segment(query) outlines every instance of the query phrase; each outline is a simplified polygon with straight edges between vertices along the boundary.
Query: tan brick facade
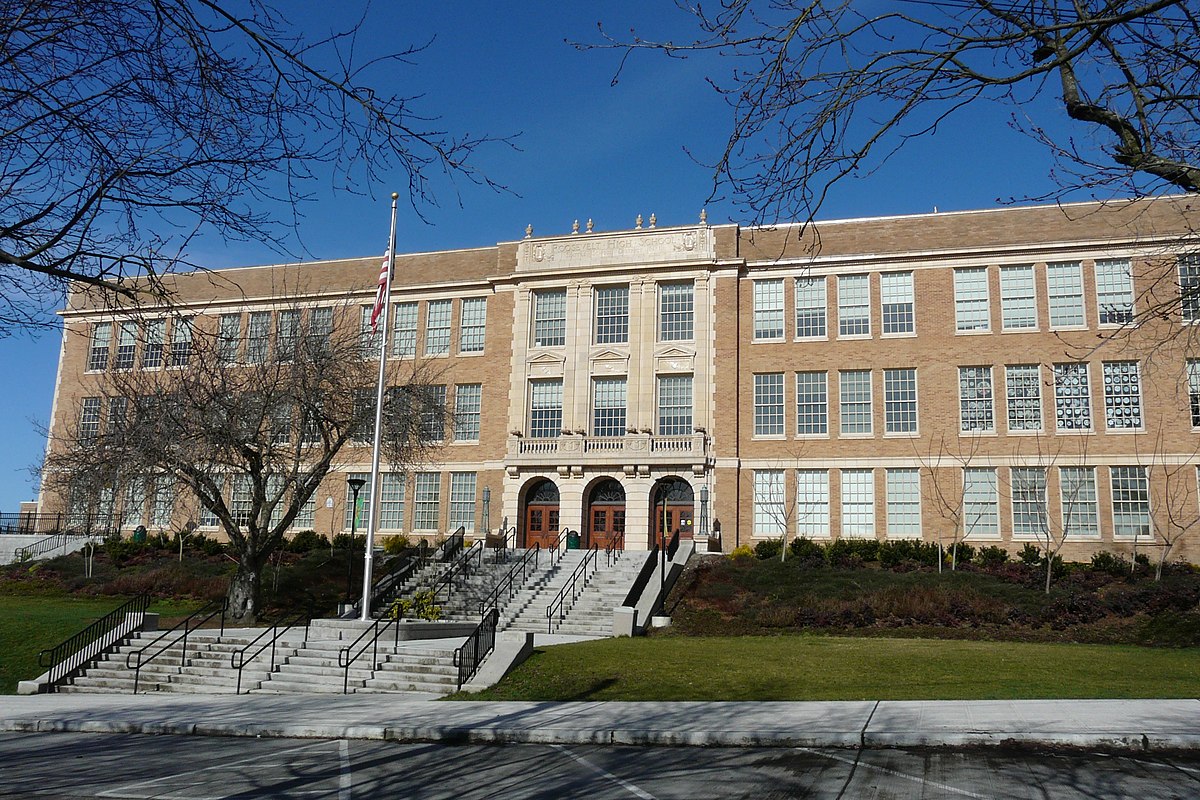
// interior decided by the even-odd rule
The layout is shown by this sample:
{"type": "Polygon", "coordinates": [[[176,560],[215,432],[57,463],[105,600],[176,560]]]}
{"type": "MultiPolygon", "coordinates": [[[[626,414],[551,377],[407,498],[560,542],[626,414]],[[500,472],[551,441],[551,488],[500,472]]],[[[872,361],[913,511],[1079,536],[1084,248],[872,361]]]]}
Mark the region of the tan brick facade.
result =
{"type": "MultiPolygon", "coordinates": [[[[436,528],[414,527],[416,488],[409,475],[401,531],[425,536],[451,528],[451,473],[474,475],[473,518],[477,532],[484,524],[483,489],[491,496],[485,519],[492,529],[506,520],[532,541],[530,504],[556,511],[535,524],[576,530],[601,545],[621,526],[627,548],[648,548],[667,512],[667,527],[707,535],[719,519],[723,549],[777,535],[911,537],[948,541],[970,526],[969,542],[1020,549],[1042,509],[1051,521],[1070,515],[1073,527],[1063,556],[1084,559],[1096,550],[1153,549],[1157,530],[1199,519],[1196,470],[1200,441],[1189,400],[1187,331],[1174,308],[1164,319],[1147,313],[1154,304],[1178,297],[1178,256],[1189,251],[1193,214],[1185,198],[1025,208],[844,221],[769,229],[701,225],[535,238],[479,249],[402,256],[397,261],[393,303],[416,303],[415,359],[436,364],[450,404],[480,386],[479,439],[448,441],[422,471],[437,473],[436,528]],[[464,301],[486,302],[483,351],[461,352],[464,301]],[[448,354],[425,356],[431,301],[451,308],[448,354]],[[811,336],[815,301],[823,287],[825,331],[811,336]],[[1139,324],[1121,321],[1127,292],[1139,324]],[[658,489],[670,486],[665,510],[658,489]]],[[[265,308],[280,296],[300,297],[305,305],[371,302],[377,258],[180,275],[172,288],[200,317],[265,308]]],[[[67,312],[53,427],[77,412],[79,398],[105,395],[105,371],[87,370],[93,327],[121,317],[90,309],[79,295],[67,312]]],[[[370,452],[355,451],[317,493],[312,526],[318,533],[341,532],[345,518],[345,473],[368,471],[370,452]]],[[[1188,533],[1171,555],[1200,562],[1200,542],[1188,533]]],[[[197,512],[181,497],[172,525],[197,512]]],[[[62,506],[60,499],[42,496],[43,511],[62,506]]]]}

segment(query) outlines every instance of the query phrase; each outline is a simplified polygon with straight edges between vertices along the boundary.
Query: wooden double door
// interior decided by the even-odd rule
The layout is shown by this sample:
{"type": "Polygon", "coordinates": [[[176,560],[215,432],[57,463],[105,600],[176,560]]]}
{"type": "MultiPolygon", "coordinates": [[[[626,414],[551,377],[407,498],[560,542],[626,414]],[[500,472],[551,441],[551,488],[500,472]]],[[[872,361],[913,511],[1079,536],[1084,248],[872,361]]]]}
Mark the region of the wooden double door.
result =
{"type": "Polygon", "coordinates": [[[538,544],[543,548],[553,547],[556,543],[556,538],[560,531],[559,522],[560,512],[558,504],[541,504],[527,504],[525,515],[525,547],[531,548],[538,544]]]}

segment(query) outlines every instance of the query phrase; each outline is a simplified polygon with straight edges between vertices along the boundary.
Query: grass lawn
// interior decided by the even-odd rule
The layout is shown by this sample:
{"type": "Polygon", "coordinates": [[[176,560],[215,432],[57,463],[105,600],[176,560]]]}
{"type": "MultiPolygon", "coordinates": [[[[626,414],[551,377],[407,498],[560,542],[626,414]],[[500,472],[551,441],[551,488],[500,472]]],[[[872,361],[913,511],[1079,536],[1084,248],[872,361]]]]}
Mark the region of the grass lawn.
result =
{"type": "MultiPolygon", "coordinates": [[[[127,598],[111,597],[74,597],[55,592],[17,595],[0,595],[0,694],[13,694],[19,681],[36,677],[44,671],[36,662],[39,650],[53,647],[119,606],[127,598]]],[[[153,601],[150,610],[160,613],[165,618],[185,615],[201,603],[193,601],[172,601],[153,601]]]]}
{"type": "Polygon", "coordinates": [[[540,648],[500,684],[478,695],[458,695],[455,699],[524,700],[811,700],[1105,698],[1171,698],[1200,696],[1200,648],[1158,649],[1121,645],[1094,645],[786,635],[782,636],[622,638],[540,648]]]}

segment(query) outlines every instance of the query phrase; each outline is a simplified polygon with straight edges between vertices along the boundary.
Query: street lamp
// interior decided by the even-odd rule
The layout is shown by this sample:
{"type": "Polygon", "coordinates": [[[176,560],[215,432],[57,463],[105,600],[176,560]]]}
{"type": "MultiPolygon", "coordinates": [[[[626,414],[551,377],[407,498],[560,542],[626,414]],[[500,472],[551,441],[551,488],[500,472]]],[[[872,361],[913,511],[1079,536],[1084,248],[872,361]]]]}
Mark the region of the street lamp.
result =
{"type": "Polygon", "coordinates": [[[358,499],[360,491],[366,482],[364,478],[350,477],[346,481],[352,493],[351,537],[349,541],[347,559],[347,582],[346,603],[350,604],[352,600],[352,580],[353,548],[356,531],[356,525],[358,509],[358,499]]]}
{"type": "Polygon", "coordinates": [[[482,526],[485,537],[490,533],[490,512],[491,492],[490,487],[485,486],[482,491],[482,501],[483,505],[482,512],[482,526]]]}
{"type": "MultiPolygon", "coordinates": [[[[700,529],[702,534],[711,542],[712,537],[708,527],[708,509],[709,491],[707,486],[701,486],[699,493],[700,505],[700,529]]],[[[706,545],[706,549],[711,552],[712,548],[706,545]]]]}

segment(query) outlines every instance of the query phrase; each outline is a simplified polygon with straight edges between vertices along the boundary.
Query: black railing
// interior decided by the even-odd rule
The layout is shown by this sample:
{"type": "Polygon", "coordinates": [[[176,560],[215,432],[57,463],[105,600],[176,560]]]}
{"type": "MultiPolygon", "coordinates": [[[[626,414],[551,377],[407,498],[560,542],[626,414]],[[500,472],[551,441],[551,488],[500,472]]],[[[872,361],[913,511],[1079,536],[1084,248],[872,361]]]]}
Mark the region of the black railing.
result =
{"type": "Polygon", "coordinates": [[[19,513],[6,512],[0,514],[0,534],[17,534],[28,535],[42,533],[73,533],[77,535],[104,535],[119,530],[119,526],[111,515],[64,515],[60,513],[19,513]]]}
{"type": "Polygon", "coordinates": [[[640,570],[624,600],[621,606],[634,607],[653,575],[658,565],[660,548],[657,541],[640,570]]]}
{"type": "Polygon", "coordinates": [[[440,560],[443,562],[449,562],[453,560],[461,553],[465,546],[465,527],[460,526],[460,528],[452,534],[439,546],[440,554],[440,560]]]}
{"type": "Polygon", "coordinates": [[[259,656],[268,646],[271,650],[269,672],[274,673],[276,669],[276,644],[283,634],[293,628],[303,625],[305,630],[304,642],[307,642],[310,622],[310,616],[306,613],[300,613],[288,618],[282,618],[261,633],[252,641],[239,650],[232,652],[230,658],[231,668],[237,670],[237,681],[235,694],[240,694],[240,688],[244,666],[259,656]],[[259,642],[270,633],[268,641],[259,642]],[[259,645],[253,652],[249,652],[255,645],[259,645]]]}
{"type": "Polygon", "coordinates": [[[190,633],[219,615],[221,620],[219,637],[223,635],[227,605],[227,598],[216,601],[212,601],[193,613],[164,633],[154,642],[128,654],[126,660],[126,667],[135,671],[133,693],[136,694],[139,686],[141,668],[152,662],[176,644],[182,642],[180,653],[181,672],[187,661],[187,644],[190,633]],[[182,630],[172,640],[163,642],[176,632],[182,630]],[[153,649],[155,651],[147,656],[146,652],[153,649]]]}
{"type": "Polygon", "coordinates": [[[522,585],[537,567],[541,549],[539,544],[535,544],[534,548],[528,549],[522,557],[496,585],[492,591],[479,605],[479,611],[482,616],[486,609],[498,604],[501,593],[506,593],[506,599],[510,599],[518,585],[522,585]],[[532,561],[532,570],[529,568],[532,561]]]}
{"type": "Polygon", "coordinates": [[[567,595],[569,595],[571,605],[586,586],[589,578],[588,568],[594,573],[597,566],[599,550],[592,547],[587,553],[555,597],[547,607],[546,614],[549,634],[553,632],[555,614],[557,613],[559,625],[564,620],[566,612],[570,607],[567,603],[567,595]]]}
{"type": "MultiPolygon", "coordinates": [[[[409,580],[412,576],[431,563],[435,550],[431,548],[422,540],[417,546],[397,556],[389,561],[386,569],[378,575],[373,584],[371,594],[370,615],[374,616],[388,606],[397,593],[397,589],[409,580]]],[[[354,604],[350,611],[343,614],[341,618],[357,618],[361,612],[362,601],[360,597],[354,604]]]]}
{"type": "Polygon", "coordinates": [[[606,566],[611,567],[622,555],[624,551],[625,535],[624,531],[619,531],[610,540],[605,549],[606,566]]]}
{"type": "Polygon", "coordinates": [[[148,594],[142,594],[128,601],[81,631],[52,648],[40,651],[38,655],[39,665],[48,670],[47,691],[53,691],[98,657],[128,637],[132,630],[128,623],[131,615],[145,615],[151,601],[148,594]]]}
{"type": "Polygon", "coordinates": [[[460,577],[464,579],[468,577],[479,568],[482,563],[484,548],[482,541],[478,541],[460,555],[458,559],[447,569],[441,574],[430,590],[435,600],[448,600],[453,595],[455,588],[455,579],[460,577]],[[445,596],[441,596],[444,590],[445,596]]]}
{"type": "Polygon", "coordinates": [[[15,561],[23,562],[44,554],[63,548],[73,543],[84,542],[96,539],[95,534],[80,534],[64,532],[51,535],[26,546],[17,548],[14,552],[15,561]]]}
{"type": "Polygon", "coordinates": [[[339,651],[338,664],[344,671],[343,694],[348,693],[348,679],[349,669],[368,648],[372,648],[371,675],[378,669],[378,641],[381,635],[390,627],[394,628],[394,637],[393,650],[398,644],[399,636],[399,618],[394,619],[377,619],[370,627],[366,629],[350,644],[339,651]],[[363,644],[357,652],[351,652],[369,635],[371,639],[363,644]]]}
{"type": "Polygon", "coordinates": [[[494,649],[499,618],[499,611],[493,606],[483,617],[483,619],[463,645],[456,649],[454,655],[454,664],[458,669],[458,690],[475,675],[480,665],[489,653],[494,649]]]}

